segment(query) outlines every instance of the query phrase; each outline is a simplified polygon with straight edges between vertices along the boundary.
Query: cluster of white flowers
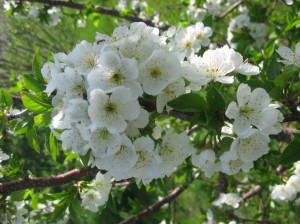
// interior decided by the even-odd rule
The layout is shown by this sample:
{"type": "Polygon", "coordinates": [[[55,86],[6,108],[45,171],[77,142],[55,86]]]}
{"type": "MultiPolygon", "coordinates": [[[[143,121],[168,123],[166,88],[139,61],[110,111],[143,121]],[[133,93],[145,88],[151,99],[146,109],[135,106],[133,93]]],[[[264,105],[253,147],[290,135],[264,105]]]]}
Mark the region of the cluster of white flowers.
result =
{"type": "Polygon", "coordinates": [[[229,150],[220,155],[219,160],[221,160],[216,162],[217,159],[215,153],[211,148],[203,151],[198,155],[194,154],[192,159],[193,165],[200,167],[207,177],[211,177],[215,172],[220,171],[229,175],[237,174],[240,170],[249,171],[253,166],[253,162],[269,152],[268,144],[270,141],[269,135],[281,132],[281,126],[279,122],[283,122],[283,116],[277,108],[277,105],[270,104],[270,97],[264,89],[258,88],[252,91],[247,84],[240,84],[240,85],[237,91],[237,97],[238,105],[235,101],[230,103],[225,113],[227,117],[234,120],[232,127],[226,134],[231,137],[234,133],[238,136],[233,140],[229,150]]]}
{"type": "Polygon", "coordinates": [[[246,84],[240,84],[240,85],[237,91],[237,97],[238,105],[235,101],[230,103],[225,113],[228,118],[234,119],[233,126],[233,130],[237,137],[233,141],[230,147],[230,151],[226,151],[220,156],[221,164],[221,171],[230,175],[237,173],[242,169],[246,171],[253,167],[253,162],[264,155],[267,154],[269,149],[268,144],[270,141],[269,135],[274,134],[278,134],[281,130],[281,125],[278,123],[283,121],[283,116],[277,108],[279,106],[270,104],[270,98],[266,91],[261,88],[257,88],[251,92],[251,88],[246,84]]]}
{"type": "Polygon", "coordinates": [[[236,209],[237,208],[239,207],[239,203],[243,200],[242,199],[238,194],[234,193],[230,193],[224,194],[226,193],[221,193],[219,196],[213,203],[214,206],[221,207],[225,204],[230,206],[236,209]]]}
{"type": "MultiPolygon", "coordinates": [[[[14,202],[14,212],[13,214],[9,213],[4,213],[0,214],[1,222],[4,224],[17,224],[28,223],[28,219],[23,216],[28,214],[28,210],[24,208],[25,204],[25,202],[24,201],[14,202]]],[[[8,198],[7,199],[8,201],[8,198]]]]}
{"type": "Polygon", "coordinates": [[[289,48],[285,46],[283,46],[279,47],[276,51],[284,60],[279,60],[277,61],[281,62],[286,65],[292,65],[292,64],[298,67],[300,67],[300,42],[298,42],[295,47],[295,52],[294,52],[289,48]]]}
{"type": "Polygon", "coordinates": [[[252,22],[250,21],[250,17],[248,15],[248,10],[244,8],[241,8],[242,14],[239,15],[231,19],[227,31],[227,40],[230,45],[235,48],[237,44],[233,41],[234,33],[240,33],[242,29],[248,29],[250,35],[255,41],[254,45],[258,47],[262,46],[264,44],[266,35],[267,35],[266,30],[266,25],[263,23],[258,23],[252,22]]]}
{"type": "MultiPolygon", "coordinates": [[[[7,160],[10,158],[9,155],[5,154],[0,148],[0,171],[1,173],[2,168],[1,163],[2,161],[7,160]]],[[[3,176],[3,174],[0,173],[0,177],[1,179],[3,176]]]]}
{"type": "Polygon", "coordinates": [[[110,176],[101,174],[101,172],[98,172],[95,179],[93,180],[89,189],[89,190],[82,193],[82,206],[85,207],[94,212],[98,211],[98,207],[105,204],[108,199],[111,188],[111,180],[110,176]]]}
{"type": "MultiPolygon", "coordinates": [[[[156,178],[160,178],[171,175],[175,166],[179,165],[188,157],[197,151],[190,145],[190,140],[186,133],[177,134],[172,129],[168,130],[161,141],[154,136],[142,136],[139,130],[146,127],[149,122],[149,112],[140,106],[139,100],[146,94],[156,97],[156,107],[158,112],[171,111],[170,107],[166,106],[167,102],[193,89],[199,90],[202,86],[211,81],[216,81],[224,83],[232,83],[234,79],[232,74],[237,73],[248,75],[255,75],[259,73],[259,67],[243,62],[243,56],[226,46],[212,50],[205,51],[202,57],[195,55],[202,46],[207,46],[210,42],[209,38],[212,34],[211,28],[207,27],[200,23],[178,30],[172,28],[163,35],[159,35],[159,30],[148,26],[143,23],[132,23],[130,27],[122,26],[116,28],[111,36],[98,33],[94,44],[83,41],[76,46],[69,54],[59,53],[54,55],[54,63],[48,62],[42,67],[42,74],[48,83],[45,91],[48,95],[55,94],[52,101],[54,108],[51,127],[53,131],[62,142],[63,147],[81,155],[86,155],[90,150],[90,157],[89,164],[107,171],[107,176],[120,180],[133,177],[145,184],[156,178]]],[[[220,170],[221,164],[211,171],[211,164],[215,164],[210,152],[202,152],[199,161],[194,163],[204,168],[207,175],[211,176],[214,171],[220,170]]],[[[97,201],[82,203],[94,211],[97,204],[102,204],[94,191],[90,191],[85,194],[87,199],[90,194],[97,201]]],[[[235,141],[235,151],[243,158],[245,140],[235,141]]],[[[258,131],[254,136],[263,140],[258,131]]]]}
{"type": "Polygon", "coordinates": [[[282,184],[271,187],[271,197],[273,200],[280,201],[291,201],[295,199],[298,192],[300,192],[300,161],[299,161],[295,163],[295,166],[294,175],[291,176],[286,183],[287,184],[282,184]]]}
{"type": "MultiPolygon", "coordinates": [[[[28,18],[33,17],[37,18],[39,16],[41,8],[40,8],[35,4],[27,4],[23,13],[22,14],[17,12],[14,12],[14,16],[20,18],[28,18]],[[24,13],[25,11],[26,13],[25,15],[24,13]]],[[[61,12],[60,8],[54,6],[48,9],[47,8],[47,12],[49,17],[48,25],[51,26],[55,26],[59,23],[61,22],[60,16],[61,18],[61,12]]],[[[18,4],[18,2],[13,0],[5,0],[3,3],[3,7],[5,11],[8,11],[12,9],[12,8],[16,8],[18,4]]]]}

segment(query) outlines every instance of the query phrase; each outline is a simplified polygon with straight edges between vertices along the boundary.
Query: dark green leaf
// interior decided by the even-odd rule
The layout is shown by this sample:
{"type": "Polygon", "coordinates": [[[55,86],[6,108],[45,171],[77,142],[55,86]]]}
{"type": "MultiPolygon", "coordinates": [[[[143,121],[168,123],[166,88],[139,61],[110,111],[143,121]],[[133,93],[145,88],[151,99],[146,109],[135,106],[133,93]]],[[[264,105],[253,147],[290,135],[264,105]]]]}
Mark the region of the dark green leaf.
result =
{"type": "Polygon", "coordinates": [[[295,137],[293,141],[286,147],[281,157],[280,162],[281,163],[283,164],[296,162],[296,161],[300,160],[300,135],[295,135],[295,137]]]}
{"type": "Polygon", "coordinates": [[[278,61],[277,62],[277,57],[275,56],[273,56],[267,67],[267,70],[266,71],[268,79],[273,80],[279,75],[280,71],[280,65],[278,61]]]}
{"type": "Polygon", "coordinates": [[[12,107],[13,103],[13,100],[11,96],[6,90],[2,89],[0,89],[0,107],[4,108],[8,108],[12,107]]]}
{"type": "Polygon", "coordinates": [[[37,95],[32,94],[27,92],[22,92],[22,100],[25,107],[29,110],[36,113],[42,113],[47,111],[51,109],[52,107],[52,105],[47,101],[41,97],[37,95]]]}
{"type": "Polygon", "coordinates": [[[70,215],[75,224],[79,224],[84,223],[83,216],[84,218],[84,213],[79,200],[77,197],[73,197],[70,202],[69,209],[70,215]]]}
{"type": "Polygon", "coordinates": [[[207,100],[208,110],[211,112],[215,112],[225,108],[225,102],[221,94],[214,88],[210,88],[208,92],[207,93],[206,102],[207,100]]]}
{"type": "Polygon", "coordinates": [[[24,82],[24,86],[28,89],[38,93],[43,91],[43,89],[44,89],[42,84],[41,83],[41,82],[36,79],[31,75],[23,74],[25,75],[22,75],[24,82]]]}
{"type": "Polygon", "coordinates": [[[26,133],[28,126],[29,122],[33,119],[31,118],[33,117],[27,116],[25,117],[20,121],[17,123],[14,129],[15,133],[18,134],[22,134],[26,133]]]}
{"type": "Polygon", "coordinates": [[[169,102],[168,105],[178,111],[187,112],[199,112],[205,110],[206,106],[206,102],[199,94],[193,93],[190,93],[179,96],[178,98],[177,98],[169,102]]]}

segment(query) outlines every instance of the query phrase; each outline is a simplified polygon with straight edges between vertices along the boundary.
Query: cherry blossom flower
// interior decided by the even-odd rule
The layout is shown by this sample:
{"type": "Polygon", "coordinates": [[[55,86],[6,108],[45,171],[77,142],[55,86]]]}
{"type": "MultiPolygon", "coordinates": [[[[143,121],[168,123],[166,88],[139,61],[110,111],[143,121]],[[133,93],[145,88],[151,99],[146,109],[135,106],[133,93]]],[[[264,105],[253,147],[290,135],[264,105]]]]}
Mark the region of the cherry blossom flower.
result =
{"type": "Polygon", "coordinates": [[[289,65],[293,64],[298,67],[300,67],[300,41],[295,47],[295,52],[294,52],[289,48],[285,46],[283,46],[279,47],[276,51],[284,60],[278,60],[278,61],[283,63],[287,65],[289,65]]]}
{"type": "Polygon", "coordinates": [[[133,100],[130,89],[120,86],[122,87],[117,87],[108,95],[100,89],[95,89],[91,91],[89,100],[90,104],[88,111],[89,115],[94,126],[101,128],[106,128],[112,133],[121,133],[126,129],[127,125],[126,119],[127,120],[131,121],[137,118],[140,112],[140,106],[137,100],[133,100]]]}

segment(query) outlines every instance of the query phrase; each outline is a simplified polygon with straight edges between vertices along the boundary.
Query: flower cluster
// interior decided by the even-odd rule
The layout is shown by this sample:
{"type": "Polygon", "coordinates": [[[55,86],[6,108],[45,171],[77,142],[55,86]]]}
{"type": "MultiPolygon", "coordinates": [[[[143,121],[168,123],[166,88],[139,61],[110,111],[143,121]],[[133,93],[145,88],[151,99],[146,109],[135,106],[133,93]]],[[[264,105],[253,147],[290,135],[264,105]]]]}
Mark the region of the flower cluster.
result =
{"type": "Polygon", "coordinates": [[[295,166],[294,175],[291,176],[286,183],[287,184],[283,184],[277,185],[271,188],[271,197],[273,200],[280,201],[291,201],[295,199],[298,192],[300,192],[300,161],[299,161],[295,163],[295,166]]]}
{"type": "Polygon", "coordinates": [[[267,34],[266,31],[266,25],[263,23],[258,23],[250,21],[250,17],[249,17],[247,8],[243,7],[240,7],[241,14],[230,20],[229,26],[227,30],[227,40],[230,44],[230,45],[234,47],[238,44],[234,42],[234,33],[239,33],[243,30],[245,29],[249,30],[249,34],[255,41],[255,45],[259,47],[263,45],[267,34]]]}
{"type": "Polygon", "coordinates": [[[246,171],[253,167],[253,162],[264,155],[267,154],[269,149],[268,144],[270,141],[269,134],[277,134],[281,131],[281,127],[279,123],[283,121],[283,116],[280,111],[276,107],[278,106],[270,104],[270,97],[263,88],[256,88],[253,92],[247,84],[240,84],[240,85],[237,91],[237,97],[238,105],[235,101],[230,103],[225,113],[228,118],[234,119],[233,126],[233,130],[237,137],[233,141],[230,147],[230,151],[226,151],[220,156],[221,164],[221,171],[231,175],[237,173],[242,169],[246,171]]]}
{"type": "Polygon", "coordinates": [[[240,85],[237,91],[237,97],[238,105],[235,101],[230,103],[225,113],[227,117],[234,120],[232,127],[229,131],[228,135],[236,134],[237,136],[231,144],[230,149],[219,156],[219,161],[216,162],[217,158],[214,151],[211,149],[204,150],[198,155],[194,154],[192,160],[193,164],[201,168],[207,177],[211,177],[214,172],[220,171],[229,175],[237,174],[240,170],[249,171],[253,166],[253,162],[269,152],[268,144],[270,141],[269,135],[281,133],[281,126],[279,122],[283,122],[283,116],[276,106],[271,104],[269,96],[263,88],[257,88],[251,92],[251,88],[246,84],[240,84],[240,85]]]}
{"type": "MultiPolygon", "coordinates": [[[[146,127],[149,122],[149,112],[141,106],[139,101],[145,94],[156,97],[156,107],[158,112],[164,112],[165,106],[168,113],[171,109],[166,103],[192,89],[199,89],[210,81],[233,83],[233,76],[225,76],[230,74],[239,73],[246,75],[255,75],[259,73],[259,67],[243,62],[242,56],[227,46],[213,50],[206,50],[202,57],[195,55],[202,46],[207,46],[210,42],[209,38],[212,34],[211,28],[205,26],[201,23],[179,30],[172,28],[163,35],[159,35],[159,30],[148,26],[143,23],[132,23],[130,27],[122,26],[116,28],[111,36],[98,33],[94,44],[83,41],[76,46],[69,54],[59,53],[54,55],[54,63],[48,62],[42,67],[42,74],[48,83],[45,92],[49,95],[54,95],[52,102],[54,107],[51,128],[62,142],[63,147],[81,155],[85,155],[90,152],[89,164],[96,167],[107,171],[107,176],[120,180],[133,177],[146,184],[155,178],[159,178],[171,175],[175,166],[179,165],[188,157],[197,151],[190,145],[190,140],[186,133],[177,134],[171,128],[166,132],[162,140],[146,135],[141,135],[140,130],[146,127]]],[[[101,202],[95,197],[95,192],[90,191],[84,194],[97,199],[91,203],[85,203],[92,211],[101,202]]]]}
{"type": "Polygon", "coordinates": [[[233,193],[229,193],[225,194],[226,193],[221,193],[217,199],[213,202],[213,205],[216,206],[220,207],[224,205],[225,204],[230,206],[236,209],[237,208],[239,207],[239,203],[243,200],[237,194],[233,193]]]}

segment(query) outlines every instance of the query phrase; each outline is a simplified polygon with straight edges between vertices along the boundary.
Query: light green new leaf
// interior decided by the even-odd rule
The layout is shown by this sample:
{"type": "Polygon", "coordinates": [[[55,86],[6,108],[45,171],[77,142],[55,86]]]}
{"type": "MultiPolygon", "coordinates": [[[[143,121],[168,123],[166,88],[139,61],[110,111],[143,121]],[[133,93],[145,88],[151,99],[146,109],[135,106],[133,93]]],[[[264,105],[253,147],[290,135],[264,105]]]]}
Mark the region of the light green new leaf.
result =
{"type": "Polygon", "coordinates": [[[52,107],[52,105],[47,101],[41,97],[37,95],[32,94],[27,92],[23,92],[21,93],[22,97],[22,100],[25,107],[29,110],[36,113],[42,113],[47,111],[51,109],[52,107]]]}
{"type": "Polygon", "coordinates": [[[34,92],[39,93],[43,92],[44,89],[42,83],[31,75],[25,74],[23,74],[22,77],[24,81],[24,86],[28,89],[33,91],[34,92]]]}

